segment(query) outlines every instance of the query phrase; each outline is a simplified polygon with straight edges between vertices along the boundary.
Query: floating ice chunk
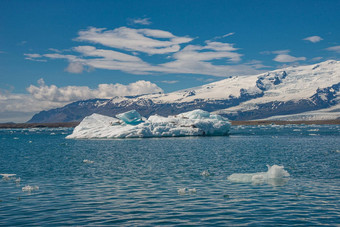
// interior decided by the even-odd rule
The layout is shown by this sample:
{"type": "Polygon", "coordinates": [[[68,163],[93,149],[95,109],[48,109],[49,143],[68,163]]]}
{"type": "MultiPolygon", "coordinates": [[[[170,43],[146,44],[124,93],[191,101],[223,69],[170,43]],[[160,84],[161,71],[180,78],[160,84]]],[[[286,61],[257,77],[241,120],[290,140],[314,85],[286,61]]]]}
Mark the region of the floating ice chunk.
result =
{"type": "Polygon", "coordinates": [[[203,171],[203,173],[202,171],[200,175],[206,177],[210,176],[210,173],[206,170],[203,171]]]}
{"type": "Polygon", "coordinates": [[[268,183],[274,185],[279,185],[283,184],[287,182],[287,177],[291,176],[290,175],[285,169],[284,171],[284,166],[280,166],[276,165],[271,166],[267,165],[269,171],[265,172],[251,173],[235,173],[229,176],[227,179],[232,182],[243,183],[252,183],[257,184],[268,183]]]}
{"type": "Polygon", "coordinates": [[[90,160],[85,159],[84,158],[83,163],[91,164],[95,162],[90,160]]]}
{"type": "Polygon", "coordinates": [[[15,182],[18,184],[20,184],[21,180],[20,176],[19,178],[15,179],[15,182]]]}
{"type": "Polygon", "coordinates": [[[156,115],[151,116],[143,121],[137,111],[131,111],[118,115],[119,119],[97,114],[94,114],[83,119],[83,120],[74,130],[72,134],[66,137],[67,138],[81,139],[102,138],[131,138],[154,137],[194,136],[220,136],[228,134],[230,127],[230,123],[226,118],[201,110],[195,110],[174,116],[164,117],[156,115]]]}
{"type": "Polygon", "coordinates": [[[22,188],[22,191],[30,192],[35,190],[39,190],[39,187],[38,186],[34,186],[26,185],[26,186],[22,188]]]}
{"type": "Polygon", "coordinates": [[[3,180],[8,180],[12,177],[17,175],[16,174],[0,174],[3,178],[3,180]]]}
{"type": "Polygon", "coordinates": [[[188,189],[190,188],[181,188],[177,190],[178,194],[181,195],[193,194],[197,192],[196,188],[188,189]]]}
{"type": "Polygon", "coordinates": [[[177,190],[178,194],[182,195],[186,194],[187,189],[185,188],[181,188],[177,190]]]}
{"type": "Polygon", "coordinates": [[[197,192],[196,188],[192,188],[194,189],[188,189],[188,193],[190,194],[195,193],[197,192]]]}
{"type": "Polygon", "coordinates": [[[142,122],[143,121],[141,116],[136,110],[132,110],[130,111],[116,115],[116,117],[123,121],[127,124],[136,125],[142,122]]]}

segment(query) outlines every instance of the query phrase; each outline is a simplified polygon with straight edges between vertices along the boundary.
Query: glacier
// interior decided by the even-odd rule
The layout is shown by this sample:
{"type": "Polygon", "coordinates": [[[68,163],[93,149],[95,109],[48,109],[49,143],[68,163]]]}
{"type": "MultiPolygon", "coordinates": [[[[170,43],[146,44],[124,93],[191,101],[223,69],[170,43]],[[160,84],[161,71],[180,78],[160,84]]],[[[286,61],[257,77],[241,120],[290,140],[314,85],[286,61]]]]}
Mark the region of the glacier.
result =
{"type": "Polygon", "coordinates": [[[65,137],[68,139],[93,139],[136,138],[159,137],[199,136],[221,136],[228,135],[230,128],[230,124],[229,120],[219,115],[209,113],[209,112],[198,109],[172,116],[164,117],[157,115],[153,115],[147,118],[143,118],[137,111],[133,110],[120,114],[116,115],[116,118],[97,114],[93,114],[84,118],[78,126],[74,129],[72,134],[65,137]]]}

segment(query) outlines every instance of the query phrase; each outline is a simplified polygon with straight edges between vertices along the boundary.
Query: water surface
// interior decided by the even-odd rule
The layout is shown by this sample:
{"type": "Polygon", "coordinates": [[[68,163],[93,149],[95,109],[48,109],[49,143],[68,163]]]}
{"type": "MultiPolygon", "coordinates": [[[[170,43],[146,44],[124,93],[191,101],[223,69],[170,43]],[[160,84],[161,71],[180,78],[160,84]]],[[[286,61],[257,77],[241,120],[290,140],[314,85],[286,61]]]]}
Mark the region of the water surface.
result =
{"type": "Polygon", "coordinates": [[[21,178],[21,182],[17,183],[12,179],[0,179],[0,225],[12,226],[17,225],[178,225],[317,225],[325,224],[340,226],[340,126],[335,125],[315,126],[237,126],[232,128],[231,135],[226,137],[191,137],[144,139],[106,140],[68,140],[64,137],[71,133],[71,129],[15,129],[0,130],[0,173],[12,173],[21,178]],[[291,176],[285,181],[257,184],[251,183],[236,183],[228,181],[227,177],[234,173],[246,173],[265,172],[268,165],[283,165],[291,176]],[[177,193],[180,188],[196,189],[196,193],[177,193]],[[27,185],[40,187],[30,192],[21,190],[27,185]],[[210,176],[201,176],[202,171],[210,172],[210,176]]]}

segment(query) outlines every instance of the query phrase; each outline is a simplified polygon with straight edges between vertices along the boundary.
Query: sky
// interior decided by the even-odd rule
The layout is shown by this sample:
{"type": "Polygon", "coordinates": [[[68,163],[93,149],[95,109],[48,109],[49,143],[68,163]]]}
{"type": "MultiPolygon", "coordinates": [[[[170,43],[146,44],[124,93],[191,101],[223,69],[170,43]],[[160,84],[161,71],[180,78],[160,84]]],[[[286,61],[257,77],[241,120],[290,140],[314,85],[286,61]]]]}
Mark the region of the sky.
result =
{"type": "Polygon", "coordinates": [[[224,79],[229,76],[247,76],[293,65],[313,64],[331,59],[340,60],[340,0],[288,0],[284,1],[236,0],[161,0],[117,0],[113,1],[77,0],[29,0],[1,0],[0,5],[0,122],[26,122],[37,112],[63,106],[73,101],[95,98],[108,98],[120,95],[136,95],[180,90],[224,79]]]}

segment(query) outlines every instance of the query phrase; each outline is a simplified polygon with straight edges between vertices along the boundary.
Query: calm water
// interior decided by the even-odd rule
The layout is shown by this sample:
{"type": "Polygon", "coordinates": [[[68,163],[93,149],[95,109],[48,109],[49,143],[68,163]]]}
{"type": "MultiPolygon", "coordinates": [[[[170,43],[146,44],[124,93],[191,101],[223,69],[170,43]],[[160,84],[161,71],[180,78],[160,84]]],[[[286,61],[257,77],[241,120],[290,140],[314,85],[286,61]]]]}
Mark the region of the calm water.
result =
{"type": "Polygon", "coordinates": [[[12,173],[21,178],[21,183],[16,183],[14,179],[0,179],[0,225],[8,226],[19,225],[139,225],[295,225],[313,225],[328,224],[334,226],[340,226],[340,126],[269,126],[263,127],[248,126],[244,127],[233,127],[231,135],[226,137],[205,137],[115,140],[66,140],[65,136],[71,133],[71,129],[0,130],[0,173],[12,173]],[[278,184],[270,184],[234,183],[227,180],[228,176],[234,173],[251,173],[267,171],[266,164],[282,165],[291,175],[288,181],[278,184]],[[196,189],[196,193],[179,194],[178,189],[185,188],[196,189]],[[40,187],[30,192],[21,190],[27,185],[40,187]],[[211,176],[201,176],[202,171],[208,171],[211,176]]]}

